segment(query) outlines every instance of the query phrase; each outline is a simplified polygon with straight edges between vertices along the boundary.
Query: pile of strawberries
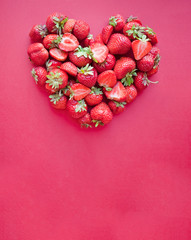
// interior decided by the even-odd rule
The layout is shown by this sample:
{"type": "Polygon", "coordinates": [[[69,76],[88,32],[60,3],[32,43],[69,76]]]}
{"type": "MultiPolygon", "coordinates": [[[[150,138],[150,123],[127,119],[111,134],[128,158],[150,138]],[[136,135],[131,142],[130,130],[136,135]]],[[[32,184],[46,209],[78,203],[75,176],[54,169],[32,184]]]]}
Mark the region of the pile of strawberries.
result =
{"type": "Polygon", "coordinates": [[[110,18],[108,25],[103,28],[101,33],[94,39],[90,32],[90,27],[86,21],[71,19],[60,13],[53,13],[46,19],[46,25],[34,25],[29,33],[32,43],[28,49],[28,56],[35,66],[31,72],[37,84],[45,89],[49,94],[51,106],[57,109],[66,109],[73,118],[76,118],[82,127],[95,127],[109,123],[112,119],[114,114],[118,114],[124,111],[125,107],[137,97],[137,93],[147,87],[151,82],[149,78],[158,71],[160,57],[158,48],[154,46],[158,41],[156,35],[150,27],[143,27],[141,21],[135,17],[130,17],[125,21],[123,17],[119,14],[110,18]]]}

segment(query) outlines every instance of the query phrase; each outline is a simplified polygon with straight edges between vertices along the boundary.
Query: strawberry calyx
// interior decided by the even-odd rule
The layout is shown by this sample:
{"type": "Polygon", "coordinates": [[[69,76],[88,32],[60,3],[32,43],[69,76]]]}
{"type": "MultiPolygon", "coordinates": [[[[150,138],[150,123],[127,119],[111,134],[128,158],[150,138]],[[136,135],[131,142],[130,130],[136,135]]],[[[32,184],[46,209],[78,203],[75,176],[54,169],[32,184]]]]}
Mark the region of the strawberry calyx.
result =
{"type": "Polygon", "coordinates": [[[81,123],[81,127],[84,128],[82,127],[88,128],[92,128],[92,126],[90,124],[86,123],[81,123]]]}
{"type": "Polygon", "coordinates": [[[94,68],[90,65],[88,63],[87,65],[81,68],[78,68],[78,73],[80,73],[84,75],[94,75],[94,73],[92,69],[94,68]]]}
{"type": "Polygon", "coordinates": [[[156,84],[159,82],[157,81],[154,82],[149,80],[146,73],[144,73],[144,75],[142,79],[142,84],[145,86],[147,86],[151,83],[156,84]]]}
{"type": "Polygon", "coordinates": [[[57,17],[53,17],[53,22],[55,23],[54,30],[58,32],[59,35],[61,35],[63,27],[64,27],[64,24],[68,21],[68,17],[67,17],[63,19],[61,19],[57,17]]]}
{"type": "Polygon", "coordinates": [[[79,112],[84,111],[86,110],[86,106],[87,106],[83,98],[82,100],[78,101],[77,106],[76,104],[75,112],[79,112]]]}
{"type": "Polygon", "coordinates": [[[90,47],[84,47],[84,48],[79,45],[79,47],[75,49],[75,51],[74,55],[76,55],[78,57],[85,56],[83,57],[91,59],[92,58],[91,55],[92,57],[92,52],[90,47]]]}
{"type": "Polygon", "coordinates": [[[138,36],[135,37],[136,39],[141,41],[144,42],[150,41],[149,37],[148,39],[147,37],[144,33],[142,36],[143,37],[136,37],[138,36]]]}
{"type": "Polygon", "coordinates": [[[134,20],[138,19],[138,18],[131,15],[131,16],[128,17],[126,21],[126,23],[131,22],[134,20]]]}
{"type": "Polygon", "coordinates": [[[150,35],[155,35],[156,34],[153,30],[153,29],[147,26],[145,32],[146,32],[150,35]]]}
{"type": "Polygon", "coordinates": [[[125,77],[122,79],[121,80],[122,84],[125,86],[131,86],[129,85],[133,84],[134,80],[133,77],[138,75],[137,74],[137,72],[136,74],[137,69],[136,69],[132,70],[132,71],[127,73],[125,77]]]}
{"type": "Polygon", "coordinates": [[[101,121],[99,120],[92,120],[93,123],[95,123],[95,127],[98,127],[99,125],[102,126],[105,124],[101,121]]]}
{"type": "MultiPolygon", "coordinates": [[[[72,90],[70,86],[68,84],[66,87],[62,89],[63,93],[66,94],[68,90],[69,91],[71,92],[72,90]]],[[[71,98],[73,97],[72,95],[71,98]]]]}
{"type": "Polygon", "coordinates": [[[32,75],[37,85],[38,81],[38,75],[37,77],[36,72],[34,68],[33,68],[31,72],[32,75]]]}
{"type": "Polygon", "coordinates": [[[112,101],[115,103],[116,107],[120,107],[124,108],[124,106],[128,103],[124,102],[122,102],[112,101]]]}
{"type": "Polygon", "coordinates": [[[60,91],[54,94],[50,95],[49,94],[50,102],[52,102],[54,104],[56,104],[60,99],[63,95],[62,91],[60,89],[60,91]]]}
{"type": "Polygon", "coordinates": [[[158,53],[154,61],[154,68],[153,66],[154,69],[159,65],[160,59],[161,58],[159,54],[158,53]]]}
{"type": "Polygon", "coordinates": [[[118,18],[116,16],[112,16],[109,20],[109,25],[113,26],[114,28],[117,24],[117,22],[118,18]]]}
{"type": "Polygon", "coordinates": [[[38,25],[37,27],[40,34],[43,39],[48,33],[48,30],[46,26],[47,25],[38,25]]]}
{"type": "Polygon", "coordinates": [[[54,72],[49,72],[49,74],[47,76],[48,80],[45,82],[48,83],[51,87],[56,89],[59,88],[60,85],[62,85],[63,81],[64,80],[60,77],[60,73],[59,72],[53,73],[54,72]]]}
{"type": "Polygon", "coordinates": [[[145,31],[145,27],[144,27],[137,25],[133,25],[131,29],[126,31],[127,34],[128,32],[128,36],[133,35],[134,38],[141,38],[145,35],[146,36],[144,33],[145,31]]]}
{"type": "Polygon", "coordinates": [[[93,35],[91,34],[90,33],[87,37],[87,39],[91,40],[92,38],[93,40],[93,35]]]}
{"type": "Polygon", "coordinates": [[[101,88],[96,87],[92,87],[91,90],[90,94],[92,94],[99,95],[104,93],[102,91],[101,88]]]}
{"type": "Polygon", "coordinates": [[[50,45],[49,49],[53,48],[57,47],[55,48],[59,48],[59,44],[61,41],[63,35],[59,35],[56,39],[52,40],[51,44],[50,45]]]}

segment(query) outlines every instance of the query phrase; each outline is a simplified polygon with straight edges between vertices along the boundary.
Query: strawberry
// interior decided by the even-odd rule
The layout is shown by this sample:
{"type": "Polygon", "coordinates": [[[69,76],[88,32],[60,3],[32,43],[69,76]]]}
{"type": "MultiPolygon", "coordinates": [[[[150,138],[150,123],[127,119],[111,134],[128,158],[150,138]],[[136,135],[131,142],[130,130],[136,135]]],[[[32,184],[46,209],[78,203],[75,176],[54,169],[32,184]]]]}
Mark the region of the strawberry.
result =
{"type": "Polygon", "coordinates": [[[137,37],[142,38],[143,34],[144,36],[145,28],[140,25],[139,23],[135,22],[131,21],[133,22],[130,22],[126,23],[123,29],[123,34],[129,38],[129,39],[133,40],[137,38],[137,37]]]}
{"type": "MultiPolygon", "coordinates": [[[[156,73],[158,72],[159,64],[160,60],[160,56],[158,53],[154,59],[154,64],[153,68],[149,71],[147,72],[147,76],[151,76],[156,73]]],[[[149,52],[150,56],[154,57],[156,55],[154,55],[150,53],[149,52]]]]}
{"type": "Polygon", "coordinates": [[[46,25],[34,25],[31,30],[29,34],[29,35],[31,39],[31,41],[36,42],[42,42],[42,40],[48,33],[48,29],[47,31],[46,25]]]}
{"type": "Polygon", "coordinates": [[[83,99],[79,101],[73,100],[75,99],[72,99],[68,100],[66,109],[67,109],[69,113],[72,116],[70,117],[76,118],[80,118],[84,116],[87,112],[87,105],[84,100],[85,99],[83,99]]]}
{"type": "Polygon", "coordinates": [[[111,91],[113,87],[114,87],[117,82],[117,80],[115,72],[112,70],[107,70],[105,71],[100,74],[99,75],[97,80],[100,87],[101,86],[103,87],[106,88],[107,91],[111,91]]]}
{"type": "Polygon", "coordinates": [[[71,79],[72,80],[69,80],[67,85],[63,90],[62,88],[64,95],[65,95],[69,97],[71,94],[72,93],[71,90],[72,85],[76,84],[76,81],[71,79]]]}
{"type": "Polygon", "coordinates": [[[112,34],[107,45],[108,48],[110,53],[113,54],[125,54],[130,50],[131,46],[131,42],[128,37],[124,36],[125,35],[118,33],[114,33],[116,34],[112,34]]]}
{"type": "Polygon", "coordinates": [[[74,51],[69,53],[69,60],[78,67],[81,67],[86,66],[86,65],[91,63],[92,62],[91,55],[91,49],[88,47],[83,48],[80,46],[74,51]]]}
{"type": "Polygon", "coordinates": [[[61,37],[59,35],[55,34],[48,34],[43,40],[43,44],[46,49],[55,48],[53,47],[58,47],[58,43],[61,41],[61,37]]]}
{"type": "Polygon", "coordinates": [[[49,15],[47,19],[46,24],[47,28],[50,33],[54,33],[61,34],[62,30],[62,29],[64,25],[67,21],[68,20],[67,16],[64,15],[60,13],[54,13],[50,15],[49,15]]]}
{"type": "Polygon", "coordinates": [[[84,21],[80,20],[77,20],[75,23],[73,30],[73,34],[79,39],[77,40],[82,40],[86,38],[88,36],[90,29],[89,24],[84,21]]]}
{"type": "Polygon", "coordinates": [[[127,92],[125,88],[122,83],[118,81],[116,85],[113,87],[111,91],[108,91],[104,90],[105,96],[106,94],[107,99],[114,100],[118,102],[122,102],[125,101],[125,100],[127,96],[127,92]]]}
{"type": "Polygon", "coordinates": [[[52,87],[49,83],[46,83],[45,86],[46,91],[50,94],[52,94],[56,93],[59,89],[56,89],[52,87]]]}
{"type": "Polygon", "coordinates": [[[77,39],[73,34],[69,33],[65,33],[62,37],[61,42],[59,44],[59,48],[64,51],[67,52],[74,51],[79,45],[79,43],[77,39]]]}
{"type": "Polygon", "coordinates": [[[76,20],[74,19],[68,19],[68,20],[64,25],[62,32],[65,33],[72,33],[72,31],[76,22],[76,20]]]}
{"type": "Polygon", "coordinates": [[[101,103],[97,105],[91,109],[90,113],[92,120],[93,123],[95,123],[95,127],[100,126],[98,125],[103,125],[107,124],[112,120],[113,116],[113,115],[109,107],[105,102],[101,102],[101,103]]]}
{"type": "Polygon", "coordinates": [[[120,32],[123,28],[125,24],[125,21],[123,17],[119,14],[115,15],[117,16],[112,16],[109,20],[109,24],[115,28],[113,29],[117,32],[120,32]]]}
{"type": "Polygon", "coordinates": [[[89,34],[86,38],[82,40],[81,45],[84,47],[89,47],[94,41],[93,35],[91,34],[89,34]]]}
{"type": "Polygon", "coordinates": [[[140,71],[144,72],[148,72],[149,71],[153,68],[154,64],[154,60],[152,55],[148,54],[142,58],[141,59],[137,61],[137,67],[140,71]]]}
{"type": "Polygon", "coordinates": [[[114,71],[116,75],[117,79],[121,79],[126,77],[127,74],[131,72],[135,69],[136,65],[135,61],[132,58],[128,57],[121,57],[118,61],[117,59],[114,69],[114,71]]]}
{"type": "Polygon", "coordinates": [[[76,66],[71,62],[67,62],[63,63],[60,67],[60,69],[65,71],[66,72],[70,75],[75,77],[76,75],[77,77],[77,71],[78,71],[76,66]]]}
{"type": "Polygon", "coordinates": [[[109,54],[108,55],[104,62],[102,63],[97,63],[93,62],[93,65],[99,73],[101,73],[107,70],[112,70],[115,65],[116,61],[115,57],[113,56],[115,55],[109,54]]]}
{"type": "Polygon", "coordinates": [[[134,56],[136,60],[140,60],[143,57],[149,53],[152,48],[152,46],[150,42],[149,41],[148,43],[149,39],[148,40],[144,34],[142,38],[143,39],[139,39],[132,42],[132,48],[134,56]]]}
{"type": "Polygon", "coordinates": [[[34,43],[30,45],[28,49],[28,54],[30,59],[35,65],[40,66],[44,65],[46,62],[49,56],[49,55],[48,51],[44,48],[43,44],[39,43],[34,43]]]}
{"type": "Polygon", "coordinates": [[[46,65],[47,71],[50,71],[55,68],[59,68],[60,67],[62,63],[59,61],[52,59],[48,59],[48,62],[47,60],[46,65]]]}
{"type": "Polygon", "coordinates": [[[92,87],[91,90],[91,91],[85,98],[85,100],[89,106],[93,106],[98,104],[101,103],[102,99],[103,101],[103,95],[102,97],[103,92],[102,92],[101,88],[92,87]]]}
{"type": "Polygon", "coordinates": [[[143,72],[138,72],[137,75],[134,80],[134,83],[137,89],[138,90],[140,91],[144,89],[151,83],[158,83],[158,81],[154,82],[150,81],[147,77],[147,74],[143,72]]]}
{"type": "Polygon", "coordinates": [[[90,46],[92,53],[92,57],[95,62],[100,63],[104,62],[108,55],[108,49],[104,44],[98,43],[94,43],[90,45],[90,46]]]}
{"type": "Polygon", "coordinates": [[[109,101],[108,104],[113,113],[114,115],[115,113],[115,115],[120,113],[124,111],[125,109],[126,102],[121,102],[113,101],[109,101]]]}
{"type": "Polygon", "coordinates": [[[102,33],[101,33],[97,35],[94,41],[94,43],[99,43],[104,44],[102,37],[102,33]]]}
{"type": "Polygon", "coordinates": [[[92,121],[91,117],[89,113],[86,113],[83,117],[79,118],[78,121],[82,128],[92,128],[92,121]]]}
{"type": "Polygon", "coordinates": [[[158,41],[157,37],[155,33],[150,27],[146,27],[145,33],[147,37],[151,40],[151,42],[153,45],[157,43],[158,43],[158,41]]]}
{"type": "Polygon", "coordinates": [[[32,69],[31,73],[35,80],[36,84],[37,84],[41,86],[45,85],[47,79],[46,74],[47,76],[47,72],[45,68],[43,67],[39,67],[41,66],[37,67],[36,67],[32,69]]]}
{"type": "Polygon", "coordinates": [[[56,109],[66,109],[67,99],[67,97],[63,95],[63,93],[61,91],[60,89],[60,91],[56,93],[49,96],[51,105],[53,107],[56,109]]]}
{"type": "Polygon", "coordinates": [[[142,25],[141,21],[136,17],[130,16],[127,20],[126,22],[128,23],[129,22],[133,22],[131,21],[135,22],[140,23],[138,24],[142,25]]]}
{"type": "Polygon", "coordinates": [[[74,98],[73,99],[78,101],[86,97],[91,91],[91,90],[92,89],[88,88],[87,87],[80,83],[76,83],[72,85],[70,90],[71,92],[70,98],[74,98]]]}
{"type": "Polygon", "coordinates": [[[153,75],[158,72],[158,68],[160,68],[158,66],[154,66],[151,70],[147,72],[147,76],[149,77],[153,75]]]}
{"type": "Polygon", "coordinates": [[[50,56],[59,61],[65,61],[67,59],[68,53],[61,50],[57,48],[51,48],[49,52],[50,56]]]}
{"type": "Polygon", "coordinates": [[[78,69],[78,73],[77,77],[78,81],[88,87],[90,87],[94,86],[97,80],[97,71],[93,67],[88,64],[86,66],[81,68],[82,69],[78,69]]]}
{"type": "Polygon", "coordinates": [[[59,69],[54,69],[50,71],[47,76],[48,80],[45,82],[48,83],[51,88],[52,86],[52,88],[57,90],[60,89],[65,88],[68,82],[68,75],[63,71],[59,69]]]}
{"type": "Polygon", "coordinates": [[[153,59],[154,59],[158,56],[156,55],[160,55],[160,50],[156,47],[155,46],[153,47],[152,48],[149,53],[151,56],[152,54],[153,59]]]}
{"type": "Polygon", "coordinates": [[[109,25],[105,26],[102,30],[102,39],[105,45],[106,44],[107,44],[110,37],[113,32],[113,27],[114,26],[109,25]]]}
{"type": "Polygon", "coordinates": [[[132,102],[137,96],[137,90],[134,85],[130,85],[132,86],[127,86],[126,89],[127,93],[127,97],[125,101],[128,103],[132,102]]]}

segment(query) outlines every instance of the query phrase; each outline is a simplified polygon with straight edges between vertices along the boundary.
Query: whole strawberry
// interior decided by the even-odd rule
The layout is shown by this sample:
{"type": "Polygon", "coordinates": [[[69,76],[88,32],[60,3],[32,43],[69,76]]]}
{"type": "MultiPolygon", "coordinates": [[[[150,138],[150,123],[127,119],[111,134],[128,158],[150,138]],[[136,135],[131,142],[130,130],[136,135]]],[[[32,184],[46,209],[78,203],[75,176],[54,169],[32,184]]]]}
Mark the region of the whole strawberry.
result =
{"type": "Polygon", "coordinates": [[[75,24],[73,28],[73,33],[80,41],[84,39],[88,36],[90,29],[89,24],[84,21],[80,20],[77,20],[75,23],[75,24]]]}
{"type": "Polygon", "coordinates": [[[43,40],[43,44],[46,49],[55,48],[53,47],[58,47],[59,42],[61,41],[61,37],[59,35],[55,34],[48,34],[43,40]]]}
{"type": "Polygon", "coordinates": [[[43,67],[39,67],[41,66],[37,67],[36,67],[32,69],[31,73],[34,78],[34,79],[36,83],[37,84],[41,86],[45,85],[47,78],[47,72],[45,68],[43,67]]]}
{"type": "Polygon", "coordinates": [[[150,39],[152,44],[154,45],[154,44],[158,43],[158,40],[156,35],[157,34],[153,31],[154,30],[149,27],[147,27],[145,31],[146,36],[150,39]]]}
{"type": "Polygon", "coordinates": [[[73,100],[75,99],[72,99],[68,100],[66,109],[68,110],[68,111],[71,116],[71,117],[76,118],[80,118],[84,116],[87,112],[87,105],[83,99],[79,101],[73,100]]]}
{"type": "Polygon", "coordinates": [[[83,117],[79,118],[78,121],[82,128],[92,128],[92,121],[91,117],[89,113],[86,113],[83,117]]]}
{"type": "Polygon", "coordinates": [[[88,34],[88,36],[84,39],[81,41],[81,45],[84,47],[89,47],[93,42],[94,44],[94,39],[92,34],[88,34]]]}
{"type": "Polygon", "coordinates": [[[137,22],[131,21],[132,22],[127,22],[124,27],[123,30],[123,34],[128,37],[128,38],[132,40],[136,39],[136,37],[142,38],[143,34],[144,36],[145,28],[141,26],[142,25],[137,22]]]}
{"type": "Polygon", "coordinates": [[[125,35],[118,33],[114,33],[116,34],[112,34],[107,45],[108,48],[110,53],[113,54],[120,54],[120,55],[128,53],[129,49],[130,51],[131,46],[131,42],[128,37],[124,36],[125,35]]]}
{"type": "Polygon", "coordinates": [[[86,66],[81,68],[82,69],[78,69],[78,73],[77,77],[78,81],[88,87],[90,87],[94,86],[97,80],[97,72],[94,67],[93,67],[88,64],[86,66]]]}
{"type": "Polygon", "coordinates": [[[62,63],[59,61],[52,59],[48,59],[48,61],[46,63],[46,67],[48,72],[55,68],[59,68],[60,67],[62,63]]]}
{"type": "Polygon", "coordinates": [[[54,33],[61,34],[65,23],[66,23],[68,19],[67,16],[64,15],[60,13],[55,12],[57,13],[54,13],[48,16],[46,23],[46,26],[48,30],[50,33],[54,33]]]}
{"type": "Polygon", "coordinates": [[[137,90],[134,85],[129,85],[131,86],[127,86],[126,89],[127,93],[127,97],[125,101],[128,103],[132,102],[137,96],[137,90]]]}
{"type": "Polygon", "coordinates": [[[139,18],[138,20],[138,17],[135,17],[131,15],[131,16],[128,17],[126,22],[128,23],[131,22],[136,22],[140,24],[141,26],[142,24],[142,23],[139,18]]]}
{"type": "Polygon", "coordinates": [[[113,113],[113,114],[117,115],[115,114],[119,114],[125,110],[125,108],[126,102],[121,102],[113,101],[109,101],[108,104],[113,113]]]}
{"type": "Polygon", "coordinates": [[[29,35],[31,39],[31,41],[36,42],[42,42],[42,40],[48,33],[46,26],[47,25],[34,25],[31,30],[29,34],[29,35]]]}
{"type": "Polygon", "coordinates": [[[148,54],[141,59],[137,61],[137,67],[140,71],[144,72],[148,72],[149,71],[153,68],[154,64],[154,60],[152,55],[148,54]]]}
{"type": "Polygon", "coordinates": [[[147,74],[143,72],[137,72],[137,76],[135,76],[134,81],[135,87],[136,85],[137,90],[141,91],[145,89],[150,83],[158,83],[158,81],[154,82],[150,81],[147,77],[147,74]]]}
{"type": "Polygon", "coordinates": [[[130,73],[135,69],[136,65],[135,61],[132,58],[128,57],[121,57],[118,61],[117,59],[114,69],[114,71],[116,75],[117,79],[128,78],[127,81],[129,80],[129,73],[130,73]],[[128,77],[127,75],[128,73],[128,77]]]}
{"type": "Polygon", "coordinates": [[[65,33],[72,33],[72,31],[76,22],[76,20],[74,19],[68,19],[68,20],[64,25],[62,32],[65,33]]]}
{"type": "Polygon", "coordinates": [[[69,53],[69,59],[72,63],[78,67],[83,67],[92,62],[91,55],[91,49],[88,47],[83,48],[80,46],[74,51],[69,53]]]}
{"type": "Polygon", "coordinates": [[[111,54],[108,54],[108,55],[103,63],[97,63],[93,62],[93,65],[99,73],[101,73],[107,70],[112,70],[114,68],[116,61],[115,56],[111,54]]]}
{"type": "Polygon", "coordinates": [[[48,51],[44,48],[43,44],[39,43],[34,43],[30,45],[28,49],[28,54],[30,59],[35,65],[40,66],[44,65],[46,62],[49,56],[49,55],[48,51]]]}
{"type": "Polygon", "coordinates": [[[60,89],[60,91],[54,94],[50,95],[49,95],[51,106],[55,108],[56,109],[66,109],[67,99],[67,97],[63,95],[63,93],[61,91],[60,89]]]}
{"type": "Polygon", "coordinates": [[[91,91],[85,98],[85,100],[89,106],[93,106],[98,104],[101,103],[102,99],[103,101],[103,93],[101,89],[102,88],[93,87],[92,86],[91,91]]]}
{"type": "Polygon", "coordinates": [[[107,124],[112,120],[113,116],[113,115],[109,107],[105,102],[101,102],[101,103],[97,105],[93,108],[92,108],[90,113],[92,120],[93,123],[95,123],[95,127],[100,126],[98,125],[103,125],[107,124]]]}
{"type": "Polygon", "coordinates": [[[65,95],[69,97],[72,93],[71,90],[72,85],[76,84],[76,81],[72,79],[70,79],[69,81],[68,79],[68,82],[67,86],[63,89],[62,90],[64,94],[65,95]]]}
{"type": "Polygon", "coordinates": [[[94,41],[94,43],[99,43],[104,44],[102,37],[102,33],[101,33],[97,35],[94,41]]]}
{"type": "Polygon", "coordinates": [[[68,82],[68,75],[63,71],[59,69],[54,69],[52,70],[48,73],[47,78],[48,80],[45,82],[51,87],[53,88],[51,89],[55,89],[58,90],[66,87],[68,82]]]}
{"type": "Polygon", "coordinates": [[[118,14],[114,16],[112,16],[109,20],[109,24],[115,28],[113,29],[117,32],[120,32],[123,28],[125,24],[125,21],[123,17],[121,16],[123,15],[118,14]]]}

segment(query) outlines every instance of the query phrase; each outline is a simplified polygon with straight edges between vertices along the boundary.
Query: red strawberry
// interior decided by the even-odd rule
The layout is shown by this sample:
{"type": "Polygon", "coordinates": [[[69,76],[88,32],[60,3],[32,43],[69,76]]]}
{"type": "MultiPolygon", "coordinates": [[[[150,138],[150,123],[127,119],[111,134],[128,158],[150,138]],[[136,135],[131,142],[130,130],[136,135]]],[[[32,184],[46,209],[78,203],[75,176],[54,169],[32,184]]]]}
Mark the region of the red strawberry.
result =
{"type": "Polygon", "coordinates": [[[102,37],[102,33],[101,33],[97,35],[94,41],[94,43],[99,43],[104,44],[102,37]]]}
{"type": "Polygon", "coordinates": [[[82,40],[86,38],[88,36],[90,29],[89,24],[84,21],[80,20],[77,20],[75,24],[73,30],[73,34],[79,39],[77,40],[82,40]]]}
{"type": "Polygon", "coordinates": [[[158,81],[154,82],[150,81],[147,77],[147,74],[143,72],[138,72],[137,75],[134,80],[134,83],[137,89],[140,91],[144,89],[151,83],[158,83],[158,81]]]}
{"type": "Polygon", "coordinates": [[[59,68],[59,65],[60,67],[62,63],[59,61],[53,59],[49,59],[46,63],[47,72],[48,71],[50,71],[55,68],[59,68]]]}
{"type": "MultiPolygon", "coordinates": [[[[117,59],[114,69],[114,71],[116,75],[117,79],[121,79],[126,77],[127,74],[131,72],[135,69],[136,65],[135,61],[132,58],[128,57],[121,57],[118,61],[117,59]]],[[[129,75],[128,76],[129,78],[129,75]]]]}
{"type": "Polygon", "coordinates": [[[109,25],[108,25],[102,29],[102,39],[105,45],[106,44],[107,44],[110,37],[113,32],[113,26],[109,25]]]}
{"type": "Polygon", "coordinates": [[[113,54],[125,54],[130,50],[131,46],[131,42],[128,37],[124,36],[125,35],[118,33],[114,33],[116,34],[112,34],[107,45],[108,48],[110,53],[113,54]]]}
{"type": "Polygon", "coordinates": [[[156,55],[160,55],[160,50],[156,47],[155,46],[153,47],[152,48],[149,53],[151,56],[152,54],[153,59],[154,59],[158,56],[156,55]]]}
{"type": "Polygon", "coordinates": [[[39,67],[41,66],[37,67],[36,67],[32,69],[31,73],[35,80],[36,84],[37,84],[41,86],[45,85],[45,83],[47,79],[47,72],[45,68],[43,67],[39,67]]]}
{"type": "Polygon", "coordinates": [[[99,73],[98,79],[98,81],[97,79],[99,85],[105,88],[106,88],[107,91],[111,91],[113,87],[114,87],[117,82],[117,80],[115,72],[112,70],[107,70],[105,71],[100,74],[99,73]]]}
{"type": "Polygon", "coordinates": [[[146,39],[146,37],[147,36],[143,35],[142,39],[136,40],[132,42],[132,48],[134,56],[136,60],[140,60],[143,57],[149,53],[152,48],[152,46],[150,42],[147,41],[150,39],[146,39]]]}
{"type": "Polygon", "coordinates": [[[132,21],[127,23],[126,23],[123,29],[123,34],[128,37],[128,38],[132,40],[136,39],[136,37],[142,38],[143,34],[144,36],[145,28],[140,25],[139,23],[132,21]]]}
{"type": "Polygon", "coordinates": [[[94,41],[93,35],[91,34],[89,34],[86,38],[82,40],[81,45],[84,47],[89,47],[94,41]]]}
{"type": "Polygon", "coordinates": [[[101,73],[107,70],[112,70],[115,65],[116,61],[116,60],[114,56],[115,55],[108,54],[108,55],[104,62],[102,63],[97,63],[93,62],[93,65],[99,73],[101,73]]]}
{"type": "Polygon", "coordinates": [[[78,81],[88,87],[90,87],[94,86],[97,80],[97,71],[93,67],[88,64],[86,66],[81,68],[82,69],[79,69],[77,77],[78,81]]]}
{"type": "Polygon", "coordinates": [[[28,49],[28,54],[30,59],[35,65],[40,66],[44,65],[46,62],[49,56],[49,55],[48,51],[44,48],[43,44],[39,43],[34,43],[30,45],[28,49]]]}
{"type": "MultiPolygon", "coordinates": [[[[158,53],[157,55],[154,59],[154,64],[153,68],[149,71],[147,72],[147,76],[151,76],[157,72],[159,67],[160,57],[160,56],[158,53]]],[[[151,55],[149,52],[150,56],[154,57],[154,55],[151,55]]]]}
{"type": "Polygon", "coordinates": [[[75,99],[70,99],[69,101],[68,99],[67,106],[68,107],[66,107],[68,111],[71,116],[71,117],[75,118],[79,118],[84,116],[87,112],[87,105],[83,99],[79,101],[73,100],[75,99]]]}
{"type": "Polygon", "coordinates": [[[92,121],[91,117],[89,113],[86,113],[83,117],[79,118],[78,121],[80,124],[82,128],[90,128],[88,127],[92,128],[92,121]]]}
{"type": "Polygon", "coordinates": [[[67,16],[64,15],[60,13],[54,13],[50,15],[49,15],[47,19],[46,24],[47,28],[50,33],[56,33],[61,34],[62,30],[62,29],[64,25],[67,21],[68,20],[67,16]]]}
{"type": "Polygon", "coordinates": [[[67,85],[63,90],[64,95],[68,96],[68,98],[71,94],[72,93],[71,90],[72,85],[76,84],[76,81],[71,79],[72,80],[69,80],[67,85]]]}
{"type": "Polygon", "coordinates": [[[127,22],[133,22],[131,21],[135,22],[140,23],[138,24],[142,25],[141,21],[136,17],[130,16],[127,20],[127,22]]]}
{"type": "Polygon", "coordinates": [[[91,91],[91,90],[92,89],[88,88],[82,84],[80,83],[76,83],[71,86],[71,91],[70,89],[71,93],[70,98],[74,98],[73,99],[78,101],[86,97],[91,91]]]}
{"type": "Polygon", "coordinates": [[[69,60],[78,67],[81,67],[86,66],[86,65],[91,63],[92,62],[91,55],[91,49],[86,47],[87,48],[83,48],[80,46],[74,51],[69,53],[69,60]]]}
{"type": "Polygon", "coordinates": [[[126,102],[121,102],[113,101],[109,101],[108,104],[113,113],[114,114],[118,114],[124,111],[125,109],[126,102]]]}
{"type": "Polygon", "coordinates": [[[103,91],[102,93],[101,88],[92,87],[91,90],[91,91],[85,98],[85,100],[89,106],[93,106],[98,104],[101,103],[102,99],[103,101],[103,95],[102,97],[103,91]]]}
{"type": "Polygon", "coordinates": [[[63,93],[61,91],[60,89],[60,91],[56,93],[49,96],[51,105],[53,107],[56,109],[66,109],[67,99],[67,97],[63,95],[63,93]]]}
{"type": "Polygon", "coordinates": [[[113,26],[116,32],[118,32],[122,30],[125,24],[125,21],[123,17],[119,14],[115,15],[117,16],[112,16],[109,20],[109,24],[113,26]]]}
{"type": "Polygon", "coordinates": [[[154,66],[151,70],[147,72],[147,76],[149,77],[153,75],[158,72],[158,68],[160,68],[158,66],[154,66]]]}
{"type": "Polygon", "coordinates": [[[92,51],[93,59],[95,62],[100,63],[104,62],[108,55],[108,49],[104,44],[98,43],[94,43],[90,45],[91,51],[92,51]]]}
{"type": "Polygon", "coordinates": [[[95,127],[99,126],[97,125],[102,125],[107,124],[112,120],[113,116],[113,115],[109,107],[105,102],[101,102],[101,103],[97,105],[93,108],[92,107],[90,114],[92,119],[92,123],[93,122],[95,123],[95,127]]]}
{"type": "Polygon", "coordinates": [[[107,99],[114,100],[118,102],[121,102],[125,101],[125,100],[127,96],[127,92],[125,88],[122,83],[118,81],[116,85],[113,87],[111,91],[104,91],[105,95],[106,95],[107,99]]]}
{"type": "Polygon", "coordinates": [[[51,50],[50,48],[49,54],[50,52],[50,56],[59,61],[65,61],[67,59],[68,53],[61,50],[57,48],[52,48],[51,50]]]}
{"type": "Polygon", "coordinates": [[[33,42],[42,42],[42,40],[48,33],[46,26],[47,25],[34,25],[31,30],[29,34],[30,37],[33,42]]]}
{"type": "Polygon", "coordinates": [[[137,96],[137,90],[134,85],[130,85],[132,86],[128,86],[126,87],[127,95],[126,102],[129,103],[133,101],[137,96]]]}
{"type": "Polygon", "coordinates": [[[55,34],[48,34],[43,40],[43,44],[46,49],[55,48],[53,47],[58,47],[58,43],[61,41],[61,37],[59,35],[55,34]]]}
{"type": "Polygon", "coordinates": [[[47,83],[45,84],[45,88],[48,93],[52,94],[56,93],[59,89],[57,89],[51,88],[53,87],[49,85],[51,84],[47,83]]]}
{"type": "Polygon", "coordinates": [[[62,31],[64,33],[71,33],[73,29],[76,22],[76,20],[74,19],[68,19],[68,20],[65,24],[62,31]]]}
{"type": "Polygon", "coordinates": [[[66,72],[70,75],[75,77],[76,75],[77,77],[77,71],[78,71],[76,66],[71,62],[66,62],[62,64],[60,68],[60,69],[65,71],[66,72]]]}
{"type": "Polygon", "coordinates": [[[59,69],[54,69],[50,71],[47,76],[48,80],[47,79],[46,83],[50,84],[48,85],[54,89],[58,90],[66,87],[66,86],[68,82],[68,75],[63,71],[59,69]]]}
{"type": "Polygon", "coordinates": [[[157,43],[158,43],[158,41],[157,37],[155,33],[151,28],[147,27],[146,28],[145,33],[147,37],[151,40],[151,42],[153,45],[157,43]]]}
{"type": "Polygon", "coordinates": [[[154,64],[154,60],[152,55],[148,54],[142,58],[141,59],[137,61],[137,67],[140,71],[144,72],[148,72],[149,71],[153,68],[154,64]]]}
{"type": "Polygon", "coordinates": [[[62,37],[61,42],[59,44],[59,48],[64,51],[68,52],[73,51],[79,46],[79,43],[77,39],[73,34],[69,33],[65,33],[62,37]]]}

